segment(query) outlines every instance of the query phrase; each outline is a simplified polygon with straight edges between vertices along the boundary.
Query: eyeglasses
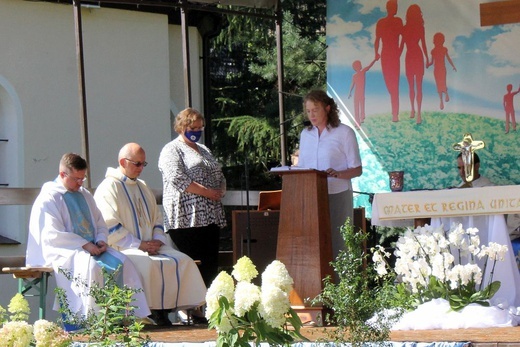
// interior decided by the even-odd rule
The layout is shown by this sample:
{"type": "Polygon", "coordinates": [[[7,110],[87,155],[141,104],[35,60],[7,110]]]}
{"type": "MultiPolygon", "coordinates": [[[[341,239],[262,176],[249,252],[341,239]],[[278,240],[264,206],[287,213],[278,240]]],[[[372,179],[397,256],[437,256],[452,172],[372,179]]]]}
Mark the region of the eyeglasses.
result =
{"type": "Polygon", "coordinates": [[[133,161],[127,158],[123,158],[134,165],[139,168],[139,167],[144,166],[142,167],[146,167],[148,163],[145,161],[141,162],[137,161],[133,161]]]}
{"type": "Polygon", "coordinates": [[[69,174],[65,172],[63,172],[65,176],[67,176],[78,183],[80,183],[80,184],[86,181],[87,180],[87,176],[85,176],[82,178],[80,178],[74,177],[69,174]]]}

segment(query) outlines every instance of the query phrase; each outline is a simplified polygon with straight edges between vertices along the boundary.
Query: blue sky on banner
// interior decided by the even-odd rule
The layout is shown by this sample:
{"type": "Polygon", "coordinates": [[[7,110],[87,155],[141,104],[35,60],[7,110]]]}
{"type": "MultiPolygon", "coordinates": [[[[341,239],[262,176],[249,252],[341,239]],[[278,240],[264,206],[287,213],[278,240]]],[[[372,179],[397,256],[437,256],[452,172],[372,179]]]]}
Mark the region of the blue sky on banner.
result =
{"type": "MultiPolygon", "coordinates": [[[[445,45],[457,71],[453,71],[446,60],[448,90],[451,100],[445,104],[445,111],[472,113],[504,120],[504,113],[502,103],[507,84],[513,84],[513,91],[518,89],[520,82],[520,51],[519,47],[520,25],[516,24],[488,27],[480,27],[479,10],[479,3],[487,1],[464,0],[416,1],[399,0],[397,16],[401,18],[405,25],[407,8],[414,3],[420,6],[423,14],[427,49],[429,56],[433,47],[433,35],[437,32],[442,32],[445,36],[445,45]]],[[[349,0],[345,1],[329,0],[327,4],[328,16],[327,26],[328,60],[329,73],[328,84],[346,102],[353,72],[352,65],[353,60],[360,60],[364,68],[374,59],[375,26],[378,20],[386,15],[386,0],[349,0]]],[[[367,74],[366,101],[366,115],[377,113],[388,112],[390,108],[389,96],[382,78],[380,62],[376,62],[367,74]],[[372,97],[377,97],[378,102],[371,102],[372,97]]],[[[423,111],[439,110],[439,101],[432,66],[425,70],[423,86],[424,92],[423,111]]],[[[404,51],[401,57],[400,99],[401,110],[409,112],[408,86],[405,76],[404,51]]],[[[520,105],[520,94],[515,100],[515,105],[520,105]]]]}

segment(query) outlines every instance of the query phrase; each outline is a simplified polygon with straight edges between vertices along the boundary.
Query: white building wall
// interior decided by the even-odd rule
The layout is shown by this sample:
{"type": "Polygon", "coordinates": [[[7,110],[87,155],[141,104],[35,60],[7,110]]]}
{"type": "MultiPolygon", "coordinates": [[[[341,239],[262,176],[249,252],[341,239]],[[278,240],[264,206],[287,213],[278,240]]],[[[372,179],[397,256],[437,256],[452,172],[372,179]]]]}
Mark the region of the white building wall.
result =
{"type": "MultiPolygon", "coordinates": [[[[169,26],[165,15],[100,8],[82,9],[85,74],[92,186],[96,187],[103,179],[107,166],[116,166],[118,150],[127,142],[138,142],[145,148],[149,164],[142,176],[153,189],[162,189],[162,183],[157,161],[161,149],[171,138],[171,104],[184,109],[184,82],[182,76],[182,45],[179,26],[169,26]]],[[[10,134],[9,157],[1,149],[0,177],[9,180],[9,187],[35,188],[56,177],[60,156],[69,151],[81,153],[81,135],[73,9],[70,5],[18,0],[0,0],[0,100],[9,105],[0,107],[0,127],[4,124],[1,119],[16,119],[15,134],[10,134]],[[10,171],[6,169],[10,164],[15,167],[10,171]]],[[[12,207],[0,206],[0,233],[22,243],[17,246],[0,246],[0,256],[25,254],[27,234],[28,208],[17,208],[18,212],[12,214],[12,207]],[[8,220],[14,214],[16,220],[8,220]]],[[[199,64],[201,41],[196,29],[190,28],[190,46],[195,51],[191,53],[194,107],[200,107],[202,102],[199,64]]],[[[2,275],[0,283],[0,305],[6,308],[17,287],[15,280],[8,280],[8,275],[2,275]]],[[[55,317],[51,309],[53,284],[48,302],[50,318],[55,317]]],[[[36,300],[31,300],[32,318],[36,317],[36,300]]]]}
{"type": "MultiPolygon", "coordinates": [[[[170,64],[171,98],[172,102],[171,109],[173,118],[179,112],[185,108],[185,99],[186,95],[184,85],[183,57],[182,44],[182,32],[180,26],[170,26],[170,64]],[[176,43],[181,42],[181,47],[176,43]]],[[[203,51],[202,46],[202,41],[196,28],[190,27],[188,31],[189,35],[190,59],[190,71],[192,86],[192,103],[191,107],[203,112],[203,87],[202,83],[203,79],[202,60],[203,51]]]]}

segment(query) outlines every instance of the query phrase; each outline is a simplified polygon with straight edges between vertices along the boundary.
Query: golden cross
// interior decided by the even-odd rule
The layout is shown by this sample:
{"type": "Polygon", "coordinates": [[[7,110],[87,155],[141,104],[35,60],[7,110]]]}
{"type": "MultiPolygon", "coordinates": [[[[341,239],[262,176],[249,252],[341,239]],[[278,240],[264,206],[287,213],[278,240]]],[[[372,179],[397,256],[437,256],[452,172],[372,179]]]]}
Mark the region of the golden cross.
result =
{"type": "Polygon", "coordinates": [[[465,174],[466,178],[466,182],[471,183],[474,178],[474,151],[485,147],[485,142],[477,140],[473,140],[471,133],[465,133],[462,141],[453,145],[453,150],[461,152],[461,156],[464,167],[465,174]]]}

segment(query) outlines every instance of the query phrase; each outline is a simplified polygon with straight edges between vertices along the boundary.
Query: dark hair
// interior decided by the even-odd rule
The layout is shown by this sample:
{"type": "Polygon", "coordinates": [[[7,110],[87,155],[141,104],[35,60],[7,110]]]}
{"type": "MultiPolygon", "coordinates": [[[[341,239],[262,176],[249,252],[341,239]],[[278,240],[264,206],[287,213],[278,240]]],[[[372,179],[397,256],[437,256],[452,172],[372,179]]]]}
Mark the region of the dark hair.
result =
{"type": "Polygon", "coordinates": [[[81,157],[80,155],[73,153],[67,153],[62,156],[62,157],[60,161],[60,171],[64,171],[67,170],[69,171],[74,170],[79,171],[88,169],[87,168],[87,164],[86,160],[81,157]]]}
{"type": "MultiPolygon", "coordinates": [[[[304,97],[303,102],[305,109],[305,102],[309,101],[322,104],[325,107],[330,106],[330,109],[327,115],[327,121],[330,126],[334,128],[338,127],[340,123],[339,114],[339,109],[333,98],[329,97],[323,90],[312,90],[304,97]]],[[[312,125],[308,127],[312,129],[312,125]]]]}
{"type": "MultiPolygon", "coordinates": [[[[478,164],[480,163],[480,159],[477,153],[474,152],[473,154],[474,156],[474,164],[478,164]]],[[[460,152],[457,157],[457,159],[462,157],[462,152],[460,152]]]]}

